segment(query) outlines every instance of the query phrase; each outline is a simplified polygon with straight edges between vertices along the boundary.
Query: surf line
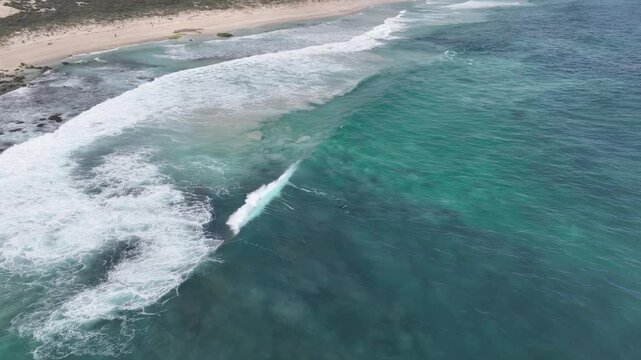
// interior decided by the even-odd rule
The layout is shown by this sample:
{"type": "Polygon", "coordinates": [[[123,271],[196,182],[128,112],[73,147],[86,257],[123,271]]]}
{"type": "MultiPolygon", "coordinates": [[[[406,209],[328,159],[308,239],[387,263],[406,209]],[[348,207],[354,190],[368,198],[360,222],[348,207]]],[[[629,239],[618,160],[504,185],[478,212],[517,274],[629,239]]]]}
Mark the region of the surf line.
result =
{"type": "Polygon", "coordinates": [[[274,199],[280,196],[282,190],[289,182],[289,180],[298,167],[300,159],[293,164],[281,175],[275,180],[267,184],[263,184],[257,189],[247,195],[244,204],[233,213],[228,219],[226,223],[236,237],[242,228],[249,222],[261,214],[265,207],[274,199]]]}

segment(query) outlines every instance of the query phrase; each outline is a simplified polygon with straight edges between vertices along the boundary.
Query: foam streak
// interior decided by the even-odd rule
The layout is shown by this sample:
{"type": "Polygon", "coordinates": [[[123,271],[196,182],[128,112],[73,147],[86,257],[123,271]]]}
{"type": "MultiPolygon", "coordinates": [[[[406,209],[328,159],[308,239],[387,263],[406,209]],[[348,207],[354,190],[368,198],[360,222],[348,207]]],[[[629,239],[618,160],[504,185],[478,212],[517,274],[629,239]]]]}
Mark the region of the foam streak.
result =
{"type": "Polygon", "coordinates": [[[275,198],[279,196],[283,188],[287,185],[289,180],[298,167],[298,161],[291,166],[278,178],[269,184],[265,184],[247,195],[244,205],[235,211],[228,219],[227,224],[236,236],[246,224],[258,216],[269,203],[275,198]]]}

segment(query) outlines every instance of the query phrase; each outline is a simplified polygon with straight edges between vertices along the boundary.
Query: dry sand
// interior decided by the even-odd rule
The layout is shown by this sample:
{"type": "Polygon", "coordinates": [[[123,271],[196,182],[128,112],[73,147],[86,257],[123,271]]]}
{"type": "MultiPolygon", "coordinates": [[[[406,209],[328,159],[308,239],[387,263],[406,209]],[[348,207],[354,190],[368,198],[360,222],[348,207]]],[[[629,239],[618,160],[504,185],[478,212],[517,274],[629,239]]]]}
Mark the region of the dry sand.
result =
{"type": "Polygon", "coordinates": [[[230,32],[238,29],[269,25],[286,22],[336,16],[356,12],[378,4],[396,2],[400,0],[332,0],[320,2],[313,2],[288,5],[250,8],[243,10],[232,9],[226,10],[187,12],[171,16],[141,18],[104,24],[72,26],[49,32],[31,32],[19,34],[10,38],[7,43],[0,48],[0,69],[14,70],[22,63],[37,65],[47,65],[63,60],[69,56],[116,48],[122,46],[161,40],[169,38],[175,31],[183,29],[199,29],[204,34],[215,34],[219,32],[230,32]]]}
{"type": "Polygon", "coordinates": [[[2,1],[0,0],[0,18],[6,17],[16,13],[20,11],[12,7],[6,6],[5,5],[6,1],[2,1]]]}

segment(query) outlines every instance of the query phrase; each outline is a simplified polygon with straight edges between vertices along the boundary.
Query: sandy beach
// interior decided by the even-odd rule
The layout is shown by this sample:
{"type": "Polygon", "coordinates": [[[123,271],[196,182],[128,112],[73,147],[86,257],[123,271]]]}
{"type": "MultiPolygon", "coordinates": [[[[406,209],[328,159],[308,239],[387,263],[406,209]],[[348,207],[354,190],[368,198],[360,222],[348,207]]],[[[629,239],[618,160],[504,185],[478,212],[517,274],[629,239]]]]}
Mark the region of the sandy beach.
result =
{"type": "Polygon", "coordinates": [[[6,1],[0,1],[0,18],[6,17],[16,13],[20,11],[16,9],[5,5],[6,3],[6,1]]]}
{"type": "Polygon", "coordinates": [[[378,4],[398,2],[398,0],[334,0],[330,1],[264,7],[208,11],[186,12],[171,16],[161,17],[148,17],[102,24],[69,26],[55,31],[27,32],[11,37],[0,49],[0,69],[14,70],[22,63],[33,65],[48,65],[65,59],[70,56],[115,48],[123,46],[167,39],[176,32],[185,29],[196,29],[203,34],[215,34],[219,32],[229,32],[240,29],[288,22],[343,15],[365,9],[378,4]]]}

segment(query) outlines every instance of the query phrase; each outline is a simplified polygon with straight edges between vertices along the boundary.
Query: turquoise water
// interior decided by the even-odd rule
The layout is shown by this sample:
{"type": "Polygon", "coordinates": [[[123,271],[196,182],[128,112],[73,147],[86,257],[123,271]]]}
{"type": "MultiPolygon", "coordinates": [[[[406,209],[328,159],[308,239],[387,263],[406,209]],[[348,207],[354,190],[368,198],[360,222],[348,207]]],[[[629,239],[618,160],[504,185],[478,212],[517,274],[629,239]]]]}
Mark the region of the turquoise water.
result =
{"type": "Polygon", "coordinates": [[[11,111],[7,123],[16,119],[15,99],[53,95],[31,112],[46,114],[53,101],[68,122],[49,135],[24,131],[0,157],[0,359],[639,359],[641,328],[641,243],[641,75],[641,4],[635,1],[567,0],[523,3],[474,1],[452,7],[450,3],[413,3],[382,7],[352,16],[247,33],[231,42],[202,40],[147,45],[94,56],[57,70],[32,88],[0,97],[0,104],[11,111]]]}

